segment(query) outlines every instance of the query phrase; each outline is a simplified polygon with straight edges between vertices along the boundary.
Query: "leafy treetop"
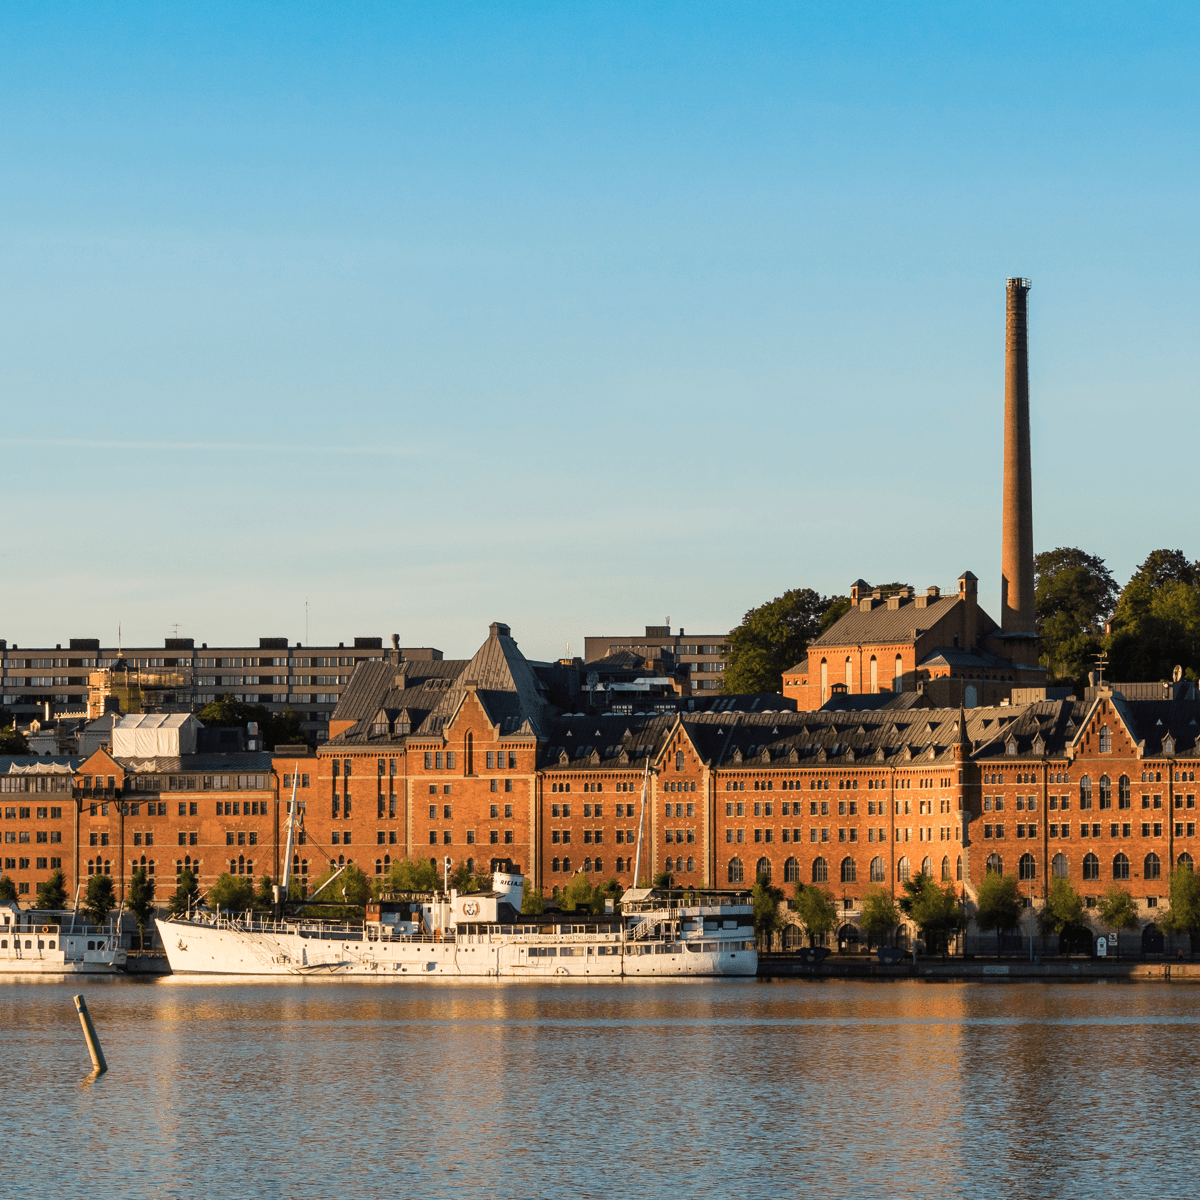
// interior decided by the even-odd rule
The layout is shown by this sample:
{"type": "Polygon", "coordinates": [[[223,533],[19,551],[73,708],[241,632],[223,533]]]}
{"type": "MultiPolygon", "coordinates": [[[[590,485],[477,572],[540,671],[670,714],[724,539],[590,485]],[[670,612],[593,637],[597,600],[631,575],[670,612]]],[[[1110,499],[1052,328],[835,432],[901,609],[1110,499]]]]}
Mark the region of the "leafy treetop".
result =
{"type": "Polygon", "coordinates": [[[810,642],[849,608],[849,601],[842,597],[822,596],[811,588],[790,590],[768,602],[747,612],[738,628],[731,632],[722,691],[732,694],[767,693],[782,691],[782,674],[802,659],[810,642]]]}

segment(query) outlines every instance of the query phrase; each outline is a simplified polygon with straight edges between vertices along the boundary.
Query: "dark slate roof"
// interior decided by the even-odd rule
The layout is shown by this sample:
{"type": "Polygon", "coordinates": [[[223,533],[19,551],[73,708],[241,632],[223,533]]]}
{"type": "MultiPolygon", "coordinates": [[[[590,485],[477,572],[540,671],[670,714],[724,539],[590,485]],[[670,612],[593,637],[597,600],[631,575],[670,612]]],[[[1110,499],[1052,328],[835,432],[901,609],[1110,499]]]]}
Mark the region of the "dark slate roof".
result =
{"type": "Polygon", "coordinates": [[[705,713],[646,717],[588,716],[558,717],[547,726],[549,741],[539,765],[547,771],[559,766],[595,770],[643,769],[648,755],[655,760],[679,721],[704,760],[712,766],[779,769],[874,762],[891,766],[949,761],[957,746],[982,736],[985,720],[998,725],[1000,711],[1012,714],[1017,710],[981,709],[915,709],[858,713],[811,712],[705,713]],[[966,742],[960,727],[965,714],[966,742]]]}
{"type": "Polygon", "coordinates": [[[547,689],[504,626],[497,623],[491,626],[488,638],[462,671],[455,684],[422,723],[419,734],[437,733],[450,721],[465,697],[467,683],[474,682],[480,692],[505,692],[514,694],[518,701],[516,710],[505,713],[506,723],[501,724],[501,734],[516,733],[527,721],[531,732],[539,733],[543,719],[543,712],[548,702],[547,689]]]}
{"type": "MultiPolygon", "coordinates": [[[[962,603],[956,594],[940,597],[922,608],[917,607],[915,598],[902,598],[899,608],[891,609],[883,601],[868,612],[854,606],[820,636],[809,644],[809,657],[814,649],[851,645],[914,642],[913,629],[928,629],[949,614],[955,605],[962,603]]],[[[995,622],[980,608],[978,615],[979,633],[986,634],[996,627],[995,622]]]]}
{"type": "Polygon", "coordinates": [[[364,662],[359,665],[342,695],[332,717],[334,721],[372,719],[381,707],[398,709],[412,706],[409,699],[414,691],[427,690],[420,700],[425,703],[424,712],[429,712],[443,693],[448,691],[467,666],[469,660],[413,660],[397,664],[389,662],[364,662]],[[404,679],[404,688],[396,687],[397,676],[404,679]]]}

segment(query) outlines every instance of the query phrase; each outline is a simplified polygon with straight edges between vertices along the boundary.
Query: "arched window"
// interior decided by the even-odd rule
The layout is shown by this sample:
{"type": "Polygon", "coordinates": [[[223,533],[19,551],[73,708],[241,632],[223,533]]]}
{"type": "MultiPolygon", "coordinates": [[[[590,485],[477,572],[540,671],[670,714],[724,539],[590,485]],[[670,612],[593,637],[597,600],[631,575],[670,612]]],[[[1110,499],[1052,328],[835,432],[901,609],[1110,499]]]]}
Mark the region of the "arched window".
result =
{"type": "Polygon", "coordinates": [[[903,664],[902,655],[896,654],[894,662],[894,668],[893,691],[898,692],[902,691],[903,685],[903,664]]]}
{"type": "Polygon", "coordinates": [[[1143,876],[1145,880],[1152,880],[1159,879],[1161,875],[1161,863],[1159,857],[1156,853],[1152,852],[1145,856],[1143,876]]]}
{"type": "Polygon", "coordinates": [[[1113,860],[1113,880],[1129,880],[1129,861],[1124,853],[1118,853],[1113,860]]]}
{"type": "Polygon", "coordinates": [[[1100,879],[1100,862],[1098,857],[1093,853],[1088,853],[1083,860],[1083,879],[1086,881],[1095,881],[1100,879]]]}
{"type": "MultiPolygon", "coordinates": [[[[385,873],[390,870],[391,862],[390,855],[385,855],[383,861],[385,873]]],[[[472,874],[474,870],[473,861],[468,858],[468,871],[472,874]]]]}
{"type": "Polygon", "coordinates": [[[906,856],[900,859],[897,865],[897,879],[902,882],[910,880],[910,863],[906,856]]]}
{"type": "Polygon", "coordinates": [[[828,687],[828,665],[827,660],[823,658],[820,664],[820,678],[821,696],[822,702],[828,699],[829,692],[828,687]]]}
{"type": "Polygon", "coordinates": [[[741,859],[736,857],[730,860],[728,867],[728,882],[731,884],[739,884],[744,882],[744,869],[741,859]]]}
{"type": "Polygon", "coordinates": [[[1129,776],[1122,774],[1118,782],[1118,798],[1119,808],[1128,810],[1131,806],[1131,788],[1129,776]]]}
{"type": "Polygon", "coordinates": [[[771,878],[771,861],[765,856],[758,860],[755,871],[756,879],[762,878],[769,882],[771,878]]]}
{"type": "Polygon", "coordinates": [[[921,873],[927,877],[932,878],[933,872],[932,861],[930,857],[926,856],[922,862],[921,873]]]}
{"type": "Polygon", "coordinates": [[[1098,788],[1099,804],[1099,809],[1111,809],[1112,804],[1111,787],[1111,781],[1107,775],[1102,775],[1099,780],[1098,788]]]}
{"type": "Polygon", "coordinates": [[[676,752],[675,761],[675,769],[678,773],[684,770],[685,758],[684,752],[681,750],[676,752]]]}
{"type": "Polygon", "coordinates": [[[1092,790],[1090,777],[1084,774],[1079,781],[1079,796],[1081,809],[1090,809],[1092,806],[1092,790]]]}
{"type": "Polygon", "coordinates": [[[1192,857],[1189,853],[1185,852],[1179,854],[1176,860],[1177,867],[1185,867],[1189,870],[1194,870],[1194,865],[1192,857]]]}
{"type": "Polygon", "coordinates": [[[996,853],[992,853],[987,858],[985,868],[985,873],[1003,875],[1003,864],[1002,857],[996,853]]]}
{"type": "Polygon", "coordinates": [[[689,856],[686,861],[686,869],[688,873],[694,872],[695,868],[694,862],[694,858],[689,856]]]}
{"type": "MultiPolygon", "coordinates": [[[[475,867],[473,858],[468,858],[466,861],[466,869],[469,875],[473,875],[475,871],[475,867]]],[[[385,864],[390,863],[390,858],[385,857],[385,864]]]]}
{"type": "Polygon", "coordinates": [[[878,662],[876,656],[872,655],[870,658],[870,686],[872,694],[877,694],[879,690],[878,681],[878,662]]]}
{"type": "Polygon", "coordinates": [[[1067,857],[1061,853],[1057,853],[1052,860],[1052,874],[1054,878],[1066,879],[1069,875],[1069,866],[1067,857]]]}
{"type": "Polygon", "coordinates": [[[571,861],[568,857],[564,857],[562,867],[563,873],[570,873],[572,869],[571,866],[571,861]]]}
{"type": "Polygon", "coordinates": [[[381,876],[383,873],[383,865],[381,859],[377,859],[375,865],[375,872],[376,876],[381,876]]]}
{"type": "Polygon", "coordinates": [[[675,859],[675,869],[677,873],[682,873],[683,869],[684,860],[682,856],[680,856],[675,859]]]}
{"type": "Polygon", "coordinates": [[[1027,853],[1022,855],[1019,861],[1019,878],[1022,880],[1032,880],[1036,879],[1036,860],[1032,854],[1027,853]]]}
{"type": "Polygon", "coordinates": [[[812,864],[812,883],[824,883],[828,881],[828,866],[826,860],[822,857],[817,857],[812,864]]]}
{"type": "Polygon", "coordinates": [[[878,856],[872,859],[870,866],[870,880],[874,883],[880,883],[885,881],[886,877],[886,868],[883,858],[878,856]]]}
{"type": "Polygon", "coordinates": [[[623,857],[619,856],[616,861],[616,870],[618,874],[625,872],[625,862],[623,857]]]}
{"type": "Polygon", "coordinates": [[[853,678],[852,660],[850,656],[847,656],[845,662],[845,683],[848,692],[852,690],[853,678]]]}
{"type": "Polygon", "coordinates": [[[957,858],[956,871],[956,879],[961,882],[963,878],[963,868],[962,857],[960,854],[957,858]]]}
{"type": "Polygon", "coordinates": [[[798,860],[794,857],[790,857],[785,861],[784,872],[784,882],[793,883],[799,882],[800,878],[800,868],[798,860]]]}
{"type": "MultiPolygon", "coordinates": [[[[582,866],[582,870],[586,873],[590,873],[592,868],[591,857],[585,857],[582,866]]],[[[669,868],[669,859],[668,861],[668,870],[669,868]]]]}
{"type": "Polygon", "coordinates": [[[846,883],[851,883],[856,882],[856,864],[853,858],[847,857],[842,860],[841,867],[841,882],[846,883]]]}
{"type": "Polygon", "coordinates": [[[978,694],[976,686],[973,684],[967,684],[964,690],[964,708],[968,709],[972,709],[978,706],[978,694]]]}
{"type": "Polygon", "coordinates": [[[1111,732],[1108,726],[1104,724],[1099,731],[1099,752],[1106,754],[1112,752],[1112,737],[1111,732]]]}
{"type": "Polygon", "coordinates": [[[941,869],[941,877],[942,881],[947,882],[951,881],[950,864],[948,856],[944,856],[942,860],[941,869]]]}

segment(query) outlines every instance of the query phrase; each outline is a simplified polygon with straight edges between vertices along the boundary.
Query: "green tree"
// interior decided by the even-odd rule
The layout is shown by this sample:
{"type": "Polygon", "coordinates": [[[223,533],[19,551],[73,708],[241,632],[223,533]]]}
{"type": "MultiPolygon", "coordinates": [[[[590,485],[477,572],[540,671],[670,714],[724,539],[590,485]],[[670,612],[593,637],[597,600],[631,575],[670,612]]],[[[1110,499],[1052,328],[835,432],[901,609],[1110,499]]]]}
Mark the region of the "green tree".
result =
{"type": "Polygon", "coordinates": [[[227,872],[220,875],[216,882],[208,891],[208,902],[219,912],[243,912],[253,907],[254,891],[252,879],[232,875],[227,872]]]}
{"type": "Polygon", "coordinates": [[[809,643],[823,630],[823,619],[842,598],[822,596],[811,588],[790,590],[770,601],[747,612],[738,628],[730,634],[726,668],[723,675],[723,691],[730,694],[775,693],[782,691],[782,674],[803,659],[809,643]]]}
{"type": "Polygon", "coordinates": [[[10,756],[28,755],[30,752],[26,736],[16,728],[14,723],[0,730],[0,754],[10,756]]]}
{"type": "Polygon", "coordinates": [[[1195,679],[1200,671],[1200,570],[1179,551],[1157,550],[1148,557],[1123,590],[1112,618],[1112,632],[1105,642],[1111,677],[1118,680],[1153,680],[1170,678],[1175,665],[1183,667],[1187,678],[1195,679]]]}
{"type": "Polygon", "coordinates": [[[1187,862],[1176,865],[1170,876],[1170,909],[1159,922],[1164,931],[1173,935],[1189,935],[1190,951],[1195,952],[1197,938],[1200,934],[1200,879],[1187,862]]]}
{"type": "Polygon", "coordinates": [[[1023,904],[1019,891],[1018,882],[1015,876],[989,872],[982,878],[977,892],[976,907],[976,923],[981,931],[1010,932],[1018,927],[1023,911],[1023,904]]]}
{"type": "Polygon", "coordinates": [[[272,877],[264,873],[260,878],[258,887],[254,896],[254,907],[262,909],[268,909],[274,907],[274,885],[272,877]]]}
{"type": "Polygon", "coordinates": [[[18,901],[18,893],[16,885],[10,876],[6,875],[0,875],[0,902],[9,903],[18,901]]]}
{"type": "Polygon", "coordinates": [[[1084,900],[1066,878],[1054,878],[1046,902],[1038,916],[1039,929],[1043,936],[1054,935],[1061,936],[1066,932],[1082,925],[1084,910],[1084,900]]]}
{"type": "Polygon", "coordinates": [[[949,883],[940,888],[929,875],[919,873],[903,883],[905,894],[900,900],[899,907],[917,926],[921,932],[927,951],[945,950],[949,936],[962,926],[961,912],[954,886],[949,883]]]}
{"type": "Polygon", "coordinates": [[[815,945],[816,939],[829,933],[835,926],[837,919],[837,912],[832,894],[826,889],[810,886],[798,885],[795,896],[794,907],[799,923],[809,939],[811,946],[815,945]]]}
{"type": "Polygon", "coordinates": [[[530,880],[526,879],[523,884],[521,914],[526,915],[539,915],[545,913],[545,900],[541,889],[533,886],[530,880]]]}
{"type": "Polygon", "coordinates": [[[900,922],[901,914],[891,894],[883,888],[877,885],[870,888],[864,895],[860,925],[868,937],[881,943],[900,922]]]}
{"type": "Polygon", "coordinates": [[[332,912],[326,907],[325,915],[338,919],[349,919],[357,914],[351,910],[364,908],[373,895],[369,878],[357,865],[349,864],[342,873],[333,878],[339,868],[331,866],[314,883],[310,895],[323,905],[335,905],[340,907],[332,912]]]}
{"type": "Polygon", "coordinates": [[[184,914],[199,902],[199,889],[197,880],[190,868],[185,868],[180,875],[177,882],[177,887],[169,903],[169,913],[172,917],[184,914]]]}
{"type": "Polygon", "coordinates": [[[558,906],[561,911],[570,912],[581,909],[590,911],[593,894],[592,887],[585,874],[579,873],[563,888],[558,897],[558,906]]]}
{"type": "Polygon", "coordinates": [[[89,878],[84,903],[81,907],[84,916],[93,925],[100,926],[104,924],[116,903],[115,891],[112,880],[108,875],[94,875],[89,878]]]}
{"type": "Polygon", "coordinates": [[[1114,931],[1127,930],[1136,930],[1138,926],[1137,907],[1132,895],[1114,883],[1107,888],[1098,905],[1098,914],[1102,923],[1114,931]]]}
{"type": "Polygon", "coordinates": [[[751,890],[751,899],[753,907],[756,938],[769,951],[772,937],[782,929],[784,923],[780,909],[784,894],[781,889],[771,886],[767,876],[759,875],[751,890]]]}
{"type": "Polygon", "coordinates": [[[132,872],[125,907],[135,916],[141,936],[145,937],[147,927],[155,909],[155,880],[148,875],[145,868],[139,867],[132,872]]]}
{"type": "Polygon", "coordinates": [[[668,889],[671,885],[671,873],[668,871],[661,871],[654,875],[652,886],[661,889],[668,889]]]}
{"type": "Polygon", "coordinates": [[[38,885],[37,893],[39,909],[55,911],[61,910],[67,905],[68,897],[65,886],[65,877],[62,870],[55,870],[47,881],[38,885]]]}
{"type": "Polygon", "coordinates": [[[1076,548],[1062,547],[1036,555],[1035,560],[1035,601],[1041,650],[1041,662],[1054,678],[1070,679],[1073,685],[1084,679],[1095,663],[1095,656],[1100,652],[1105,620],[1112,612],[1118,596],[1118,588],[1104,560],[1076,548]]]}
{"type": "Polygon", "coordinates": [[[388,880],[388,890],[398,892],[434,893],[440,890],[441,879],[434,865],[427,859],[419,859],[415,860],[406,858],[393,862],[388,880]]]}

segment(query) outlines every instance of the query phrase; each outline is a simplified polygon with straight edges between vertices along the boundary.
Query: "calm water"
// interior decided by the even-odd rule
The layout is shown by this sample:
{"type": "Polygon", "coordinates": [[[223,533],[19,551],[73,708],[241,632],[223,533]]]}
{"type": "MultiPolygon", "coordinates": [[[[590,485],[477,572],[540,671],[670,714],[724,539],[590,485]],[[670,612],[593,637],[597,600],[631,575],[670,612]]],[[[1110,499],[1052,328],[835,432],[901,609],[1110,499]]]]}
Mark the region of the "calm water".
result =
{"type": "Polygon", "coordinates": [[[1200,1072],[1200,989],[1189,986],[733,982],[562,985],[494,984],[197,983],[169,980],[0,983],[0,1062],[6,1135],[0,1152],[0,1194],[34,1196],[465,1197],[994,1196],[1181,1196],[1195,1189],[1195,1118],[1200,1072]],[[92,1084],[81,1083],[90,1066],[70,996],[86,993],[112,1069],[92,1084]]]}

